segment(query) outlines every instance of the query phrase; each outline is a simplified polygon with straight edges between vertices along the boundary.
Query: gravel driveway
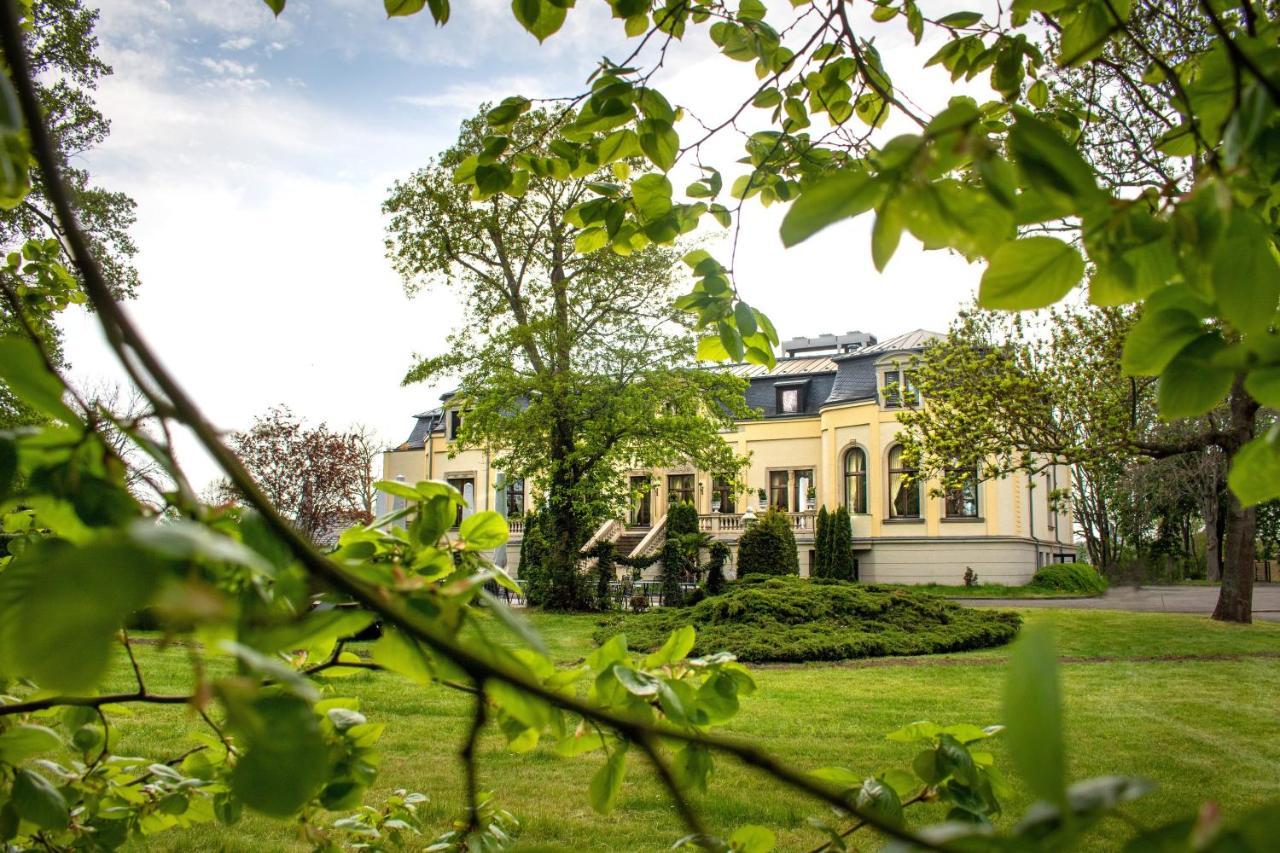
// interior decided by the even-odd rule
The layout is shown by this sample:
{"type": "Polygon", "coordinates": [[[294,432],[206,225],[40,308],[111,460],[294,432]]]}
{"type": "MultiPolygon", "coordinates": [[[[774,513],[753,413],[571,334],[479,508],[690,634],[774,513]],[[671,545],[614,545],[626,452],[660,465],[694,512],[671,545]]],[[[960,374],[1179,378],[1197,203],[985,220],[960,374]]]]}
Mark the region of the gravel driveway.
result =
{"type": "MultiPolygon", "coordinates": [[[[1015,608],[1054,607],[1074,609],[1196,613],[1208,615],[1213,611],[1219,592],[1217,587],[1207,586],[1175,585],[1171,586],[1122,586],[1109,589],[1104,596],[1095,598],[1057,599],[952,599],[957,602],[975,606],[994,606],[1015,608]]],[[[1280,622],[1280,583],[1260,583],[1255,585],[1253,601],[1253,619],[1280,622]]]]}

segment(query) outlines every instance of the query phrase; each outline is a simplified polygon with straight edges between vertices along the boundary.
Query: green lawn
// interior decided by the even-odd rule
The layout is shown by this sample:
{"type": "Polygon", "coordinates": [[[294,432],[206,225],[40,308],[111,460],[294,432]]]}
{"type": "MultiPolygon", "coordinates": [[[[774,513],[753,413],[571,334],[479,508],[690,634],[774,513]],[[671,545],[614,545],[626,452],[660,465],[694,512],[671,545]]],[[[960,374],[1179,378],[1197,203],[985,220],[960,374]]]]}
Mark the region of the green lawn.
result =
{"type": "MultiPolygon", "coordinates": [[[[1280,795],[1280,742],[1276,730],[1280,700],[1280,660],[1256,655],[1280,652],[1280,625],[1229,626],[1186,615],[1024,610],[1026,620],[1057,625],[1064,665],[1072,772],[1077,778],[1106,773],[1140,774],[1160,782],[1160,791],[1131,807],[1133,818],[1148,824],[1194,811],[1205,797],[1215,799],[1229,817],[1280,795]],[[1152,656],[1233,656],[1217,660],[1140,660],[1152,656]]],[[[986,724],[998,722],[1006,648],[930,658],[900,659],[889,665],[755,666],[759,687],[728,731],[750,737],[794,764],[814,768],[835,763],[866,773],[909,762],[914,750],[884,740],[883,734],[916,719],[986,724]]],[[[500,736],[490,735],[483,744],[481,778],[524,823],[523,841],[534,848],[569,850],[661,850],[683,833],[668,803],[641,760],[632,764],[618,809],[609,817],[597,817],[586,804],[586,786],[600,758],[561,759],[544,748],[522,757],[505,754],[500,736]]],[[[386,722],[381,788],[407,787],[430,795],[430,814],[442,824],[460,808],[457,750],[468,710],[463,696],[441,688],[421,689],[382,673],[365,673],[342,682],[339,695],[360,695],[369,720],[386,722]]],[[[709,793],[701,802],[712,828],[724,830],[751,821],[777,829],[782,850],[810,850],[819,840],[804,819],[825,813],[824,807],[769,784],[756,773],[719,759],[709,793]]],[[[302,849],[290,824],[249,815],[236,826],[157,836],[146,849],[217,850],[302,849]]],[[[191,715],[181,708],[149,706],[115,719],[122,734],[121,752],[164,757],[183,751],[191,715]]],[[[558,660],[572,662],[588,650],[593,617],[532,614],[558,660]]],[[[180,651],[146,647],[141,657],[153,691],[187,688],[186,660],[180,651]]],[[[109,687],[130,689],[129,673],[122,666],[109,687]]],[[[1104,823],[1092,848],[1114,847],[1104,823]]],[[[1015,815],[1028,803],[1021,794],[1007,805],[1015,815]]],[[[1008,768],[1007,756],[997,741],[997,761],[1008,768]]]]}

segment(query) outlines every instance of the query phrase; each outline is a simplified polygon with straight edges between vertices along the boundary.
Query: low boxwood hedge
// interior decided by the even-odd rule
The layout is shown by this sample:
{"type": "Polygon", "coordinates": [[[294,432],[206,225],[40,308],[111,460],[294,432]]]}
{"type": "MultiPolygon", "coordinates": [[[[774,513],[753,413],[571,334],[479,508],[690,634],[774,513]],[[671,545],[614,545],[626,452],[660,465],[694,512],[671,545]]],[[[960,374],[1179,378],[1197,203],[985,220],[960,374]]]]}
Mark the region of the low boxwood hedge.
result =
{"type": "Polygon", "coordinates": [[[1074,563],[1051,564],[1037,571],[1027,586],[1041,589],[1069,593],[1100,594],[1105,592],[1108,587],[1106,579],[1090,565],[1078,562],[1074,563]]]}
{"type": "Polygon", "coordinates": [[[698,630],[694,655],[728,650],[744,661],[822,661],[896,655],[916,655],[958,651],[1002,645],[1014,638],[1022,621],[1016,613],[967,608],[940,598],[906,590],[864,585],[835,579],[753,576],[734,583],[724,594],[703,600],[695,606],[679,609],[664,608],[647,613],[614,617],[601,623],[595,637],[598,643],[621,631],[626,634],[630,647],[642,651],[659,647],[672,630],[688,624],[698,630]]]}

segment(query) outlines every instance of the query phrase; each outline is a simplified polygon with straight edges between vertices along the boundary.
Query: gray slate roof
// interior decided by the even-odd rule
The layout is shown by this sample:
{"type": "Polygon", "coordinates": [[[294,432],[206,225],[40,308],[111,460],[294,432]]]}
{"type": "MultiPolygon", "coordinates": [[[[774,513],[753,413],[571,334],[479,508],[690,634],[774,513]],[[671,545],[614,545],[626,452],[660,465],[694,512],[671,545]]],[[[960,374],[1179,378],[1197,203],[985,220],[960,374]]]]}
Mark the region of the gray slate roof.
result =
{"type": "MultiPolygon", "coordinates": [[[[749,380],[746,399],[748,405],[761,411],[765,418],[810,416],[817,414],[823,405],[875,398],[878,392],[875,364],[880,357],[897,352],[920,353],[929,342],[945,337],[940,333],[920,328],[849,353],[827,356],[808,356],[778,359],[772,369],[761,365],[742,363],[724,365],[718,368],[749,380]],[[804,409],[798,415],[777,412],[777,389],[781,386],[791,386],[798,382],[805,383],[804,409]]],[[[397,450],[423,449],[427,435],[444,430],[443,408],[436,408],[415,416],[417,420],[409,438],[397,450]]],[[[451,393],[441,396],[446,402],[451,393]]]]}

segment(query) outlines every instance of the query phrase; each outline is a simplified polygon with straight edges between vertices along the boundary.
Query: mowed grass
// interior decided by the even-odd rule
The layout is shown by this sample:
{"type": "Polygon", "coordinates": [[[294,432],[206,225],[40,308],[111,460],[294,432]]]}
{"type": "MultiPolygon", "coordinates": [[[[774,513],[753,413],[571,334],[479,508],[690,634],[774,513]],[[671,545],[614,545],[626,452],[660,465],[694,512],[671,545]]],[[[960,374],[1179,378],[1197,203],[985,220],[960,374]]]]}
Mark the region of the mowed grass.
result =
{"type": "MultiPolygon", "coordinates": [[[[1160,790],[1129,808],[1132,818],[1149,825],[1193,812],[1206,798],[1216,801],[1228,817],[1280,797],[1280,739],[1274,735],[1280,712],[1280,659],[1264,656],[1280,652],[1280,625],[1230,626],[1187,615],[1033,610],[1022,612],[1027,622],[1055,624],[1063,657],[1071,772],[1074,778],[1113,773],[1145,776],[1159,782],[1160,790]],[[1153,656],[1218,656],[1222,659],[1140,660],[1153,656]]],[[[759,688],[725,732],[748,737],[801,769],[838,764],[866,774],[910,763],[914,749],[884,740],[884,734],[912,721],[998,723],[1007,648],[952,655],[836,665],[753,666],[759,688]]],[[[586,788],[601,759],[596,754],[565,760],[544,747],[522,757],[506,753],[501,737],[492,732],[482,743],[480,778],[523,823],[522,845],[531,850],[664,850],[685,832],[645,762],[634,754],[618,807],[610,816],[597,816],[586,804],[586,788]]],[[[385,673],[364,673],[337,683],[335,695],[359,695],[369,720],[388,723],[382,742],[384,760],[376,794],[401,787],[429,794],[428,816],[442,827],[462,804],[457,753],[468,719],[467,697],[443,688],[419,688],[385,673]]],[[[820,841],[805,817],[827,814],[823,805],[794,794],[726,758],[718,758],[708,795],[697,799],[712,829],[726,833],[744,823],[763,823],[778,832],[780,850],[809,850],[820,841]]],[[[294,825],[249,814],[235,827],[212,826],[150,838],[147,850],[302,850],[294,825]]],[[[144,706],[116,719],[123,753],[165,758],[189,748],[184,732],[201,724],[181,707],[144,706]]],[[[574,662],[590,649],[595,617],[532,613],[558,662],[574,662]]],[[[183,650],[143,647],[140,659],[154,692],[190,689],[189,667],[183,650]]],[[[1088,849],[1115,849],[1118,823],[1103,823],[1088,849]]],[[[131,689],[131,674],[121,660],[108,689],[131,689]]],[[[1006,810],[1017,816],[1029,802],[1020,788],[1006,810]]],[[[995,740],[997,761],[1013,776],[1005,746],[995,740]]],[[[939,812],[924,810],[914,820],[940,819],[939,812]]],[[[860,843],[872,850],[876,840],[868,835],[860,843]]]]}

